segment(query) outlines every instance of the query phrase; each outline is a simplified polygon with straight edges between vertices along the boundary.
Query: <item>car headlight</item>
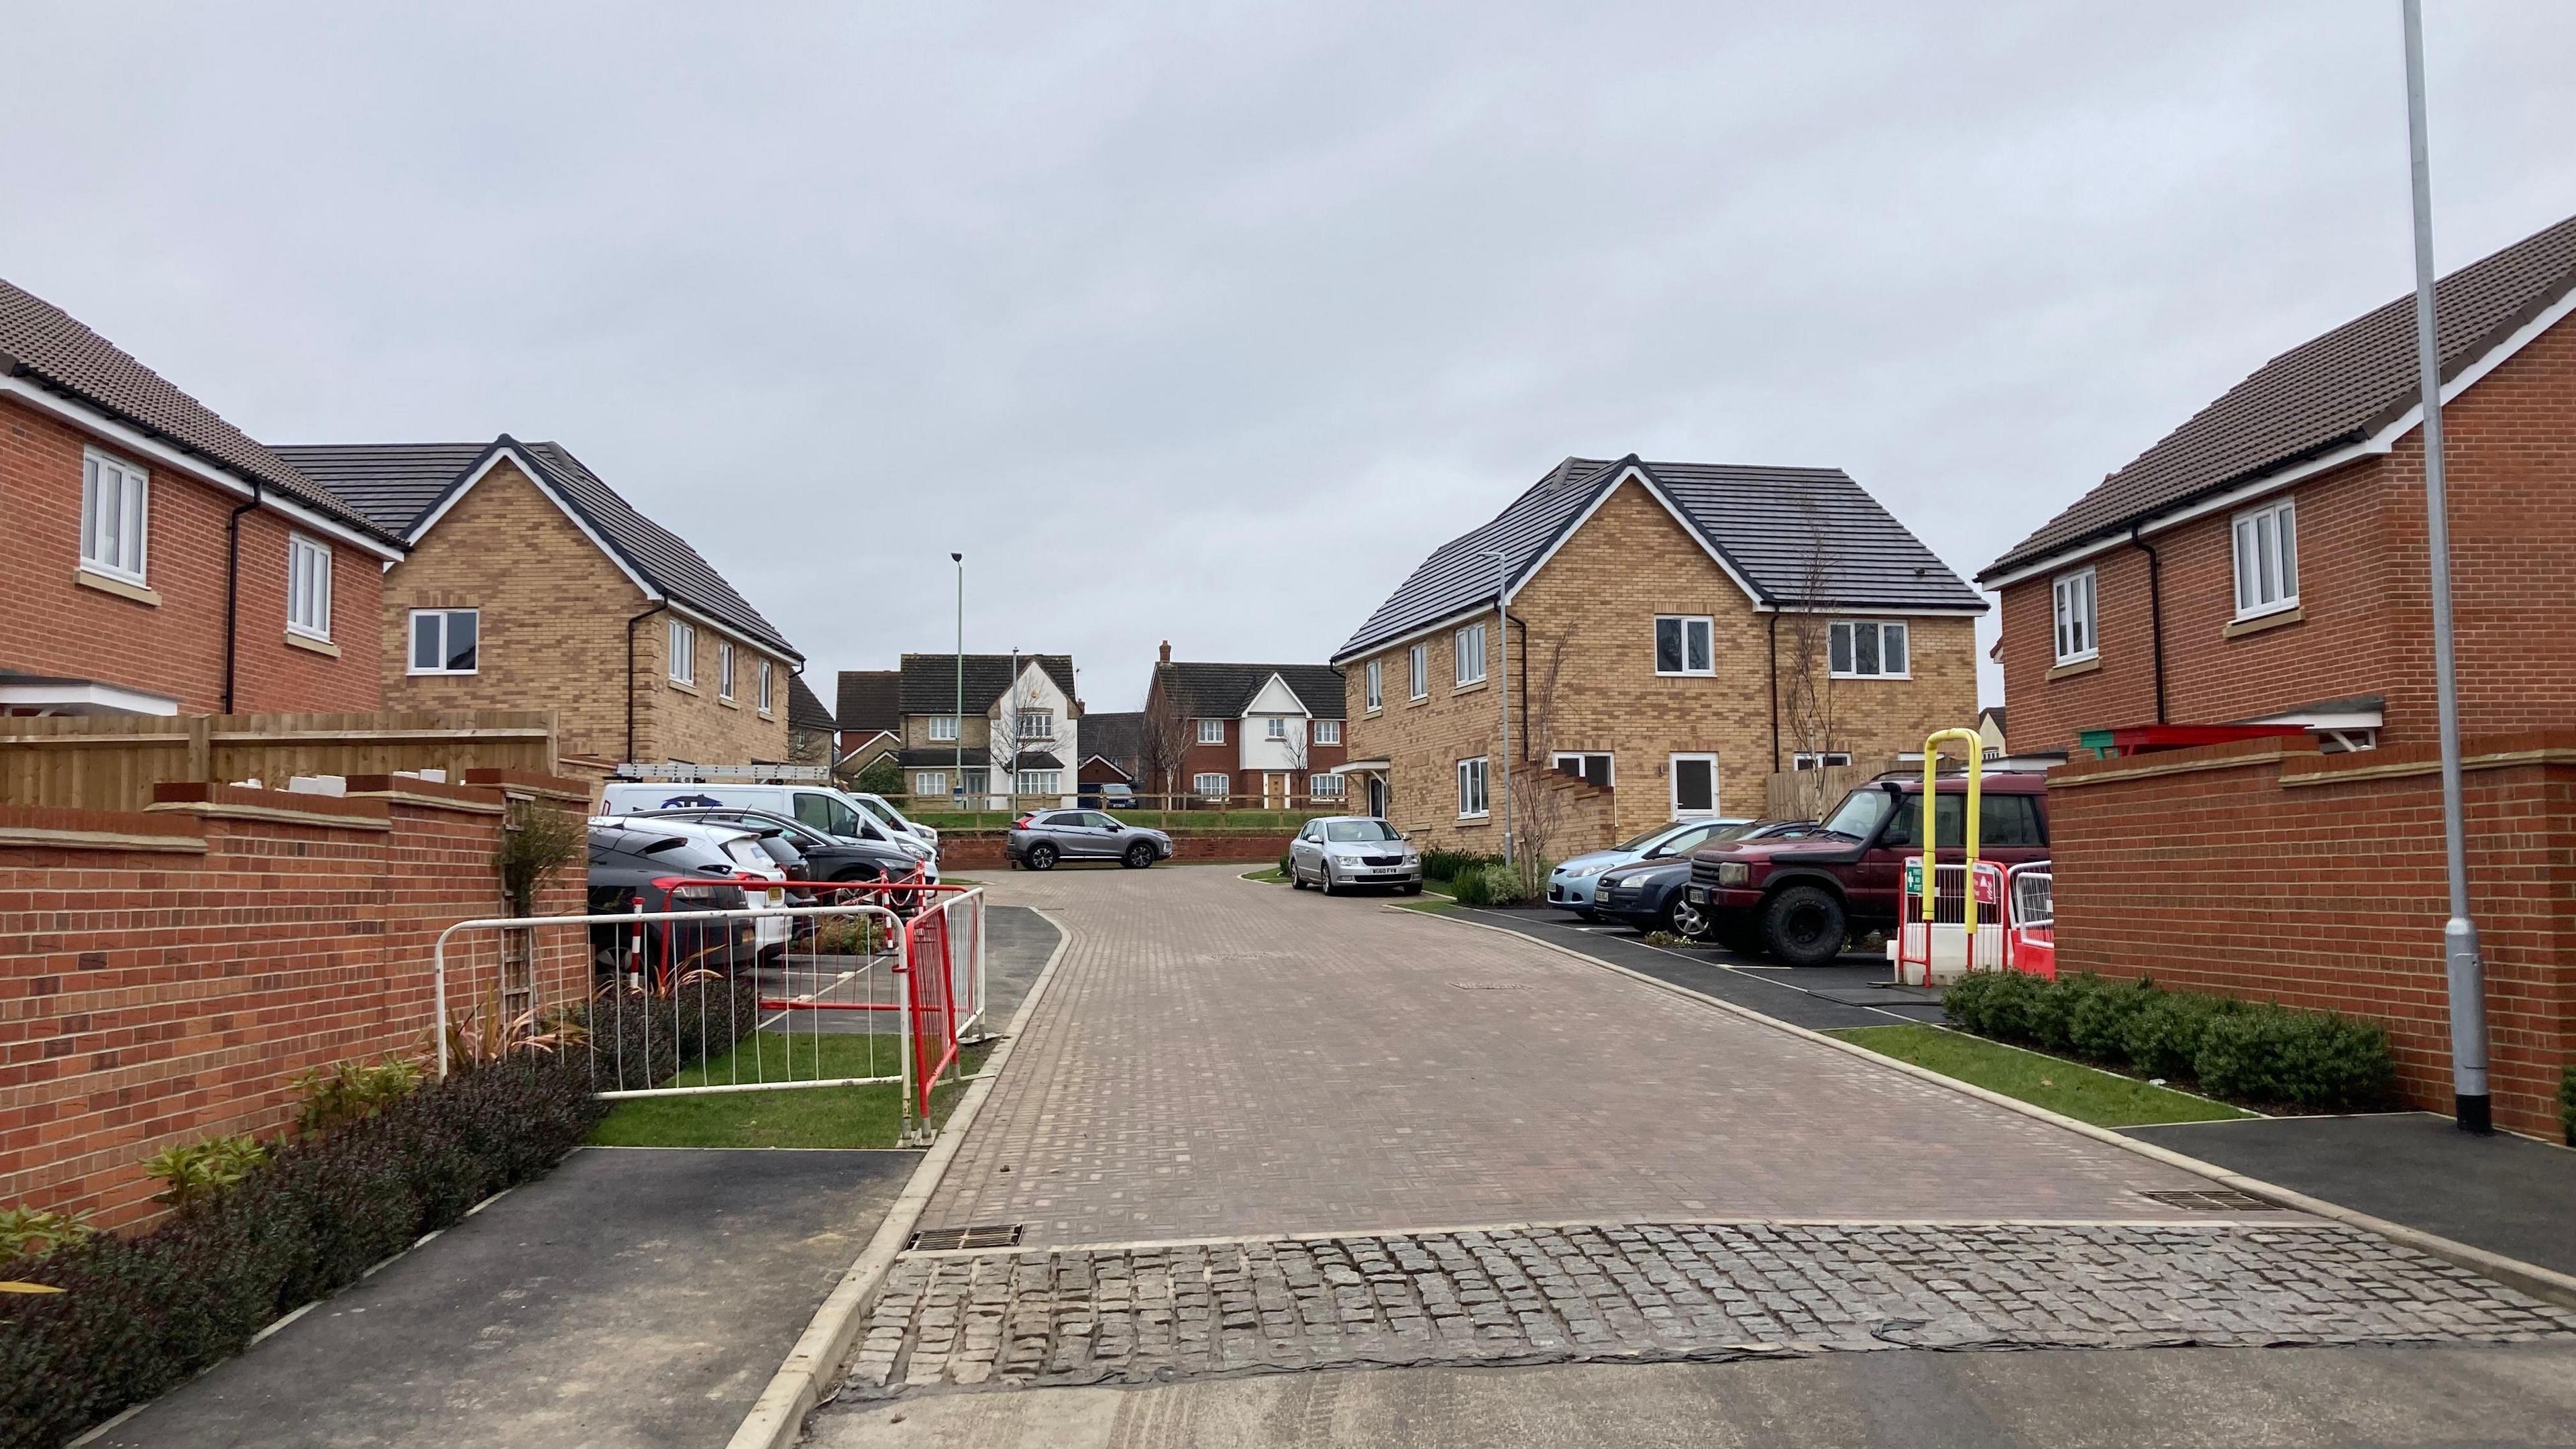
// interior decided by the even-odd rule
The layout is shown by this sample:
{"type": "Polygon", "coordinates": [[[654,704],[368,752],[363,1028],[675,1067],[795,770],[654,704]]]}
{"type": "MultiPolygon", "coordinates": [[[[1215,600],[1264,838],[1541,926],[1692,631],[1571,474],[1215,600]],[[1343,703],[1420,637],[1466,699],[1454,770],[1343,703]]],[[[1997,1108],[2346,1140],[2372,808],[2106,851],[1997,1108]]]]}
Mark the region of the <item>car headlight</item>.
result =
{"type": "Polygon", "coordinates": [[[1609,862],[1579,865],[1570,865],[1563,868],[1563,874],[1570,879],[1580,879],[1595,876],[1610,868],[1609,862]]]}
{"type": "Polygon", "coordinates": [[[1740,887],[1749,883],[1750,875],[1750,865],[1743,862],[1721,862],[1717,869],[1717,877],[1719,885],[1740,887]]]}

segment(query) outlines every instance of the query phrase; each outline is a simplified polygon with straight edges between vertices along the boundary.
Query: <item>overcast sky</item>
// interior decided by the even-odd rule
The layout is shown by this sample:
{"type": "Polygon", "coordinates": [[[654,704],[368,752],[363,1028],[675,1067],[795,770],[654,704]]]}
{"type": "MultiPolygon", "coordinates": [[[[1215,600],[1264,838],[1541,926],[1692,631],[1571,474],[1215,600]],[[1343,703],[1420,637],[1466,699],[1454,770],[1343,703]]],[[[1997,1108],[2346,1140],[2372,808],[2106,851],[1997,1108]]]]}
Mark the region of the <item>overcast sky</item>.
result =
{"type": "MultiPolygon", "coordinates": [[[[1967,575],[2266,358],[2411,286],[2397,0],[2151,5],[1224,4],[667,6],[47,6],[7,0],[8,100],[0,115],[0,274],[69,310],[265,441],[556,439],[707,556],[808,654],[814,678],[952,646],[952,549],[967,553],[966,647],[1073,652],[1091,708],[1136,708],[1159,639],[1188,659],[1321,660],[1433,546],[1479,523],[1565,454],[1842,466],[1967,575]]],[[[2433,0],[2428,13],[2437,241],[2445,270],[2576,211],[2576,4],[2433,0]]]]}

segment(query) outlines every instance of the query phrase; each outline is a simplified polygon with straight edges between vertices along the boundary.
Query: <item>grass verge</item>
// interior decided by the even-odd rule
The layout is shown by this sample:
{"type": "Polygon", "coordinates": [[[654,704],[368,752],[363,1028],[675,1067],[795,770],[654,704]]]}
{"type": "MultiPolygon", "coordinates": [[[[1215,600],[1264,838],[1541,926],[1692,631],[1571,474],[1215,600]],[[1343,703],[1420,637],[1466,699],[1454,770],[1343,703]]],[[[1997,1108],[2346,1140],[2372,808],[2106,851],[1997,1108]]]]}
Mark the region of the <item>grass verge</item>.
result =
{"type": "Polygon", "coordinates": [[[2161,1087],[2082,1064],[1926,1024],[1854,1028],[1828,1033],[1863,1048],[2099,1126],[2110,1127],[2231,1119],[2255,1115],[2225,1104],[2161,1087]]]}
{"type": "Polygon", "coordinates": [[[1259,883],[1286,884],[1289,878],[1275,867],[1269,867],[1244,874],[1241,878],[1259,883]]]}
{"type": "MultiPolygon", "coordinates": [[[[728,1148],[879,1148],[895,1146],[899,1127],[899,1088],[891,1083],[619,1100],[589,1139],[602,1146],[728,1148]]],[[[755,1078],[757,1066],[769,1077],[787,1075],[807,1079],[896,1074],[899,1061],[897,1039],[891,1034],[798,1036],[791,1047],[783,1033],[762,1032],[727,1056],[673,1078],[667,1085],[692,1085],[755,1078]]],[[[963,1088],[952,1080],[933,1090],[933,1120],[944,1120],[963,1088]]],[[[992,1048],[973,1046],[961,1053],[962,1073],[973,1074],[992,1048]]]]}

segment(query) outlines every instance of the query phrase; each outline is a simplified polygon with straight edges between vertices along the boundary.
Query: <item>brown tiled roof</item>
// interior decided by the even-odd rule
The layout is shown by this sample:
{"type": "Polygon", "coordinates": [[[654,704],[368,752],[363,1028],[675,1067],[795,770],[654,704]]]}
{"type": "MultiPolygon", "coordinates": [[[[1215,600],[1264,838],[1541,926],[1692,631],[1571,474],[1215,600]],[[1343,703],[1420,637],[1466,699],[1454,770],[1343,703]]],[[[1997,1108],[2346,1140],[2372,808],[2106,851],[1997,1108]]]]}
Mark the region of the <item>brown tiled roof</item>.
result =
{"type": "Polygon", "coordinates": [[[834,714],[823,703],[801,674],[791,674],[789,682],[788,723],[792,730],[829,733],[837,729],[834,714]]]}
{"type": "MultiPolygon", "coordinates": [[[[1987,567],[1981,579],[2123,530],[2130,525],[2367,438],[2403,417],[2419,400],[2413,294],[2409,294],[2273,358],[1987,567]]],[[[2570,218],[2438,280],[2436,310],[2443,377],[2455,377],[2567,294],[2576,283],[2576,218],[2570,218]]]]}
{"type": "Polygon", "coordinates": [[[342,502],[202,403],[60,309],[0,279],[0,375],[23,376],[241,477],[262,484],[295,502],[368,535],[390,541],[394,536],[342,502]]]}
{"type": "Polygon", "coordinates": [[[844,670],[837,677],[837,716],[842,730],[857,732],[900,730],[903,711],[901,705],[901,670],[852,671],[844,670]]]}
{"type": "Polygon", "coordinates": [[[1313,718],[1344,719],[1347,710],[1343,671],[1329,664],[1260,664],[1170,661],[1157,664],[1155,677],[1180,718],[1240,717],[1272,675],[1279,675],[1313,718]]]}
{"type": "MultiPolygon", "coordinates": [[[[1038,663],[1067,698],[1077,697],[1074,665],[1069,655],[1036,655],[968,654],[963,656],[964,703],[968,714],[979,715],[989,711],[1016,683],[1015,665],[1022,670],[1031,662],[1038,663]]],[[[960,662],[955,654],[902,654],[900,702],[904,715],[954,713],[960,662]]]]}

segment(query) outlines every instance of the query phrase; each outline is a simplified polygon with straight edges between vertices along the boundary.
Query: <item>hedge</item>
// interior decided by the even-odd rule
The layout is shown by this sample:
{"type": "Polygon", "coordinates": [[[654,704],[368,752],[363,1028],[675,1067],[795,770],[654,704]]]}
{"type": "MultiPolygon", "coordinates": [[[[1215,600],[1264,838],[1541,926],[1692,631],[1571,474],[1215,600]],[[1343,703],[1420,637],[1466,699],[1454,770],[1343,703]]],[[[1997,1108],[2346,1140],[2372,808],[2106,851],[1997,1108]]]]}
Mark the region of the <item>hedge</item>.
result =
{"type": "Polygon", "coordinates": [[[2396,1071],[2385,1031],[2379,1025],[2332,1013],[2319,1013],[2202,994],[2162,990],[2147,980],[2112,982],[2087,973],[2052,981],[2018,972],[1972,972],[1947,988],[1943,1004],[1950,1021],[1971,1032],[2133,1070],[2144,1077],[2191,1080],[2209,1095],[2252,1104],[2318,1111],[2379,1107],[2392,1096],[2396,1071]]]}

